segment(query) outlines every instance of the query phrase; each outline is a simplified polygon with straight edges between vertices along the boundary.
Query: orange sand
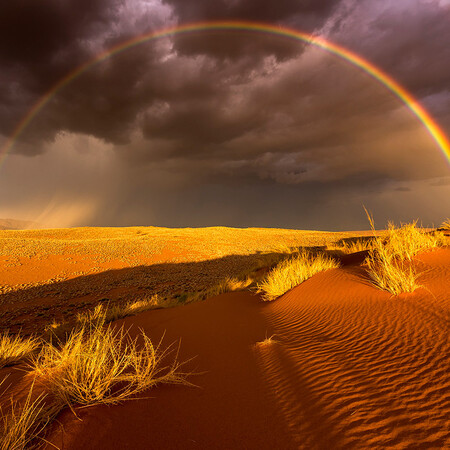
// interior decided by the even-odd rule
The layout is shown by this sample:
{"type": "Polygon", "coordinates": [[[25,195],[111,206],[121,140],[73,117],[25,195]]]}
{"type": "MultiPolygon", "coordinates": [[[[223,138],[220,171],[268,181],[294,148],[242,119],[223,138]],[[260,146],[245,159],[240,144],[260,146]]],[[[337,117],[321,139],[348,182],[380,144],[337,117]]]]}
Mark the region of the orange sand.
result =
{"type": "Polygon", "coordinates": [[[166,343],[181,339],[180,360],[196,357],[188,366],[200,374],[191,379],[199,388],[161,385],[150,391],[141,399],[113,407],[92,407],[77,410],[78,420],[69,409],[62,413],[52,427],[49,440],[62,449],[294,449],[386,449],[450,448],[450,347],[449,334],[450,312],[450,248],[418,256],[424,273],[419,282],[425,286],[412,293],[394,297],[371,286],[363,268],[353,264],[350,257],[346,266],[316,275],[272,303],[262,303],[259,297],[250,293],[229,293],[198,303],[171,309],[150,311],[121,321],[134,332],[141,328],[156,341],[164,334],[166,343]],[[273,335],[273,342],[265,345],[260,342],[273,335]]]}
{"type": "Polygon", "coordinates": [[[247,275],[259,267],[269,264],[265,259],[267,255],[283,252],[287,247],[310,246],[322,246],[343,239],[371,234],[367,231],[334,233],[294,230],[264,229],[239,229],[220,227],[193,229],[173,229],[150,227],[131,227],[127,228],[81,228],[44,230],[0,231],[0,317],[0,331],[21,332],[25,334],[39,333],[54,321],[59,323],[73,320],[77,313],[93,308],[101,299],[124,303],[155,295],[172,300],[183,294],[208,289],[229,277],[247,275]]]}

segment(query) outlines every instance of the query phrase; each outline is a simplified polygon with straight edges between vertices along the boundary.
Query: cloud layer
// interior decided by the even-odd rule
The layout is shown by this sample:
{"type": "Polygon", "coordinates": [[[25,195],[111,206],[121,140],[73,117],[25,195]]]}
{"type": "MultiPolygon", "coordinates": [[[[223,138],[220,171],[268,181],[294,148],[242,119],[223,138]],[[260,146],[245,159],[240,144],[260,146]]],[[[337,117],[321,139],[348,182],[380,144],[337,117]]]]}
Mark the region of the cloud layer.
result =
{"type": "MultiPolygon", "coordinates": [[[[57,210],[59,204],[86,205],[72,208],[70,224],[123,225],[127,224],[273,226],[340,228],[363,223],[362,203],[379,209],[379,216],[405,220],[420,216],[429,221],[440,221],[447,212],[442,209],[448,190],[449,168],[441,152],[415,116],[380,83],[343,60],[306,44],[275,36],[247,32],[205,31],[146,42],[97,64],[58,92],[21,135],[0,173],[0,212],[24,216],[57,210]],[[426,194],[433,191],[433,202],[416,202],[426,194]],[[430,203],[442,201],[440,210],[430,203]]],[[[446,132],[450,132],[450,51],[449,4],[439,0],[383,1],[267,1],[221,0],[81,1],[73,2],[21,0],[0,5],[0,132],[5,139],[37,99],[66,74],[105,49],[152,30],[187,21],[228,20],[255,20],[294,27],[326,37],[364,56],[398,80],[422,102],[446,132]]]]}

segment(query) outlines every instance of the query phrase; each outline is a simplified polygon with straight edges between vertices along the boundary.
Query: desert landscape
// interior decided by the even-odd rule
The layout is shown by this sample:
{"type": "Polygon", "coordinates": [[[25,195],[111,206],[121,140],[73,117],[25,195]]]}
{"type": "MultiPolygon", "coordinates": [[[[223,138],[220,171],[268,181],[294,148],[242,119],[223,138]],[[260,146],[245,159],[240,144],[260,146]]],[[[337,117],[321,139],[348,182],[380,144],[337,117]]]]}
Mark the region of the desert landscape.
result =
{"type": "Polygon", "coordinates": [[[0,2],[0,450],[418,450],[450,450],[450,0],[4,0],[0,2]]]}
{"type": "Polygon", "coordinates": [[[445,222],[439,230],[421,229],[414,223],[379,231],[335,233],[273,229],[234,229],[222,227],[199,229],[168,229],[148,227],[116,229],[1,230],[1,310],[0,371],[2,379],[2,449],[35,447],[68,449],[127,448],[447,448],[450,444],[450,378],[448,327],[450,315],[450,222],[445,222]]]}

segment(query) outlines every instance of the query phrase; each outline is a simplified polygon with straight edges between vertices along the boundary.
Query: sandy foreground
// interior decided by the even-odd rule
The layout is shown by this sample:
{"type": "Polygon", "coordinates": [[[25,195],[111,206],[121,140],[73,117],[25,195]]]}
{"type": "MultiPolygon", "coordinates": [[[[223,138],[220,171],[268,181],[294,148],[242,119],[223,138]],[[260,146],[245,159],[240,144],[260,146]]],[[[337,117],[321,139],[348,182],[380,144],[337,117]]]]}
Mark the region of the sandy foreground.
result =
{"type": "MultiPolygon", "coordinates": [[[[143,394],[140,398],[117,406],[98,406],[76,409],[76,417],[68,408],[60,414],[50,428],[47,448],[79,449],[386,449],[450,448],[450,248],[444,248],[417,256],[422,274],[419,280],[422,286],[413,293],[393,296],[372,286],[357,254],[344,257],[342,267],[317,274],[275,301],[265,304],[257,294],[249,292],[231,292],[203,301],[173,308],[152,310],[115,322],[118,327],[124,325],[133,334],[142,329],[155,341],[180,342],[179,360],[190,360],[184,368],[195,373],[188,379],[198,386],[160,385],[143,394]]],[[[10,373],[10,382],[19,386],[24,382],[19,368],[1,369],[2,375],[10,373]]]]}
{"type": "Polygon", "coordinates": [[[272,303],[263,303],[252,293],[229,293],[198,303],[172,309],[151,311],[121,321],[133,331],[141,328],[153,338],[170,342],[181,339],[180,359],[196,357],[188,366],[199,374],[191,378],[199,387],[172,386],[162,385],[150,391],[146,399],[131,401],[115,407],[94,407],[77,410],[79,420],[69,411],[64,412],[52,429],[50,441],[63,449],[232,448],[248,449],[433,448],[450,448],[450,344],[448,335],[450,315],[450,249],[421,255],[424,288],[395,298],[371,287],[361,267],[350,265],[318,274],[272,303]],[[271,336],[273,343],[264,343],[265,338],[271,336]]]}

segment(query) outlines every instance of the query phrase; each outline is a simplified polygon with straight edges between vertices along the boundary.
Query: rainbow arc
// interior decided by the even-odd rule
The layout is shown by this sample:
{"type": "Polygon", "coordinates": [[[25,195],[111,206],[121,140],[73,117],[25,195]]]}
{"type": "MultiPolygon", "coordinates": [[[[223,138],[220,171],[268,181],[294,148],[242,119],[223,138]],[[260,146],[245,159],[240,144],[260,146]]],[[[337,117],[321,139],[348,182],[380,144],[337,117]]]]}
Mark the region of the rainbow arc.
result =
{"type": "Polygon", "coordinates": [[[21,120],[0,150],[0,163],[26,128],[34,118],[59,91],[90,68],[116,54],[145,42],[173,35],[212,30],[230,30],[269,34],[279,36],[304,42],[318,47],[343,59],[364,71],[387,88],[393,94],[404,103],[423,125],[442,152],[448,163],[450,163],[450,144],[448,138],[425,108],[403,87],[389,75],[361,56],[341,46],[323,38],[302,32],[295,29],[254,22],[233,21],[194,23],[174,26],[135,37],[117,45],[97,55],[90,60],[76,68],[61,79],[38,100],[21,120]]]}

